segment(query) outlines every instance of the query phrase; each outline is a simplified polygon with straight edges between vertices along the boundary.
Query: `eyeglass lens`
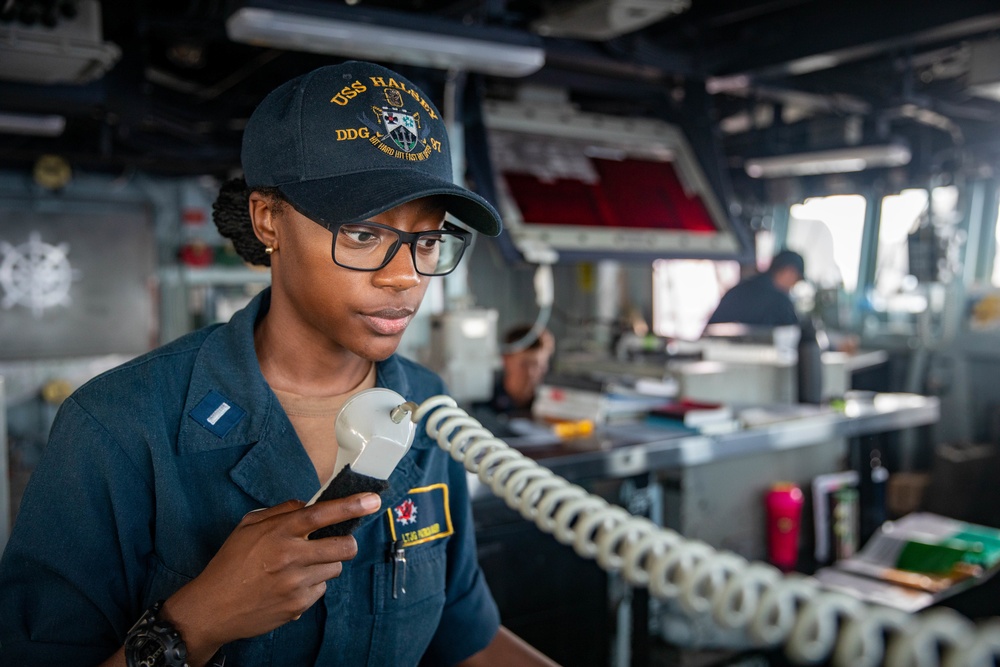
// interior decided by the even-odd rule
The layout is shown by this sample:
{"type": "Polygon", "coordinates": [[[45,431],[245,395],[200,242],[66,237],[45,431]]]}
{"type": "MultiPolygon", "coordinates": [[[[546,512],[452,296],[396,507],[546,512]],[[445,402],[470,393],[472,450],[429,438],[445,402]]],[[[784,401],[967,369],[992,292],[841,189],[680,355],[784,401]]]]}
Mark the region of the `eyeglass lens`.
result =
{"type": "MultiPolygon", "coordinates": [[[[377,270],[390,262],[402,244],[401,234],[389,228],[361,223],[341,226],[335,236],[333,252],[334,260],[342,266],[357,270],[377,270]]],[[[415,268],[420,273],[426,275],[443,275],[453,270],[463,254],[465,241],[461,234],[447,230],[434,230],[416,233],[409,243],[415,268]]]]}

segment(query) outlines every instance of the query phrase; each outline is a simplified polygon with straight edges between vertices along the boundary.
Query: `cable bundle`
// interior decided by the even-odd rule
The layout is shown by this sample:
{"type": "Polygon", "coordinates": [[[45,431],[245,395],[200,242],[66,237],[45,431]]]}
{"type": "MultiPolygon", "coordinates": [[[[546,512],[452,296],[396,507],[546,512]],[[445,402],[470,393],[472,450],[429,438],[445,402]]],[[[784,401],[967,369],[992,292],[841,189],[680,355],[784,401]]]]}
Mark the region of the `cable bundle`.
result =
{"type": "Polygon", "coordinates": [[[953,610],[941,608],[913,614],[865,603],[843,594],[823,590],[815,579],[799,575],[785,576],[772,566],[715,549],[702,541],[690,540],[643,517],[637,517],[551,472],[500,440],[446,396],[434,396],[418,406],[409,402],[397,409],[411,410],[414,423],[427,416],[426,432],[514,510],[584,558],[594,559],[605,572],[620,573],[632,586],[645,587],[657,598],[676,601],[690,615],[709,615],[722,628],[745,631],[749,646],[770,647],[782,645],[789,658],[802,665],[827,662],[846,667],[860,667],[883,664],[895,667],[993,667],[1000,656],[1000,617],[976,625],[953,610]]]}

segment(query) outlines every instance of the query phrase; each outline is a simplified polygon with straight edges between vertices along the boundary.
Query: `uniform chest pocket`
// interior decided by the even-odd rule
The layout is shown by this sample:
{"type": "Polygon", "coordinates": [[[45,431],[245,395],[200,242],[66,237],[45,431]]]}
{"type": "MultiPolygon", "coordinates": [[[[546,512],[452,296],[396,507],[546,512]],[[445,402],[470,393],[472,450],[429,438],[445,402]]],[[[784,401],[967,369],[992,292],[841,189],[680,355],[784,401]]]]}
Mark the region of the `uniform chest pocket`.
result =
{"type": "Polygon", "coordinates": [[[445,541],[406,549],[405,581],[401,564],[390,561],[374,565],[373,594],[375,616],[368,665],[416,665],[425,651],[438,626],[445,600],[446,560],[445,541]]]}
{"type": "MultiPolygon", "coordinates": [[[[227,662],[238,665],[249,664],[272,664],[274,632],[271,631],[257,637],[238,640],[226,645],[223,649],[227,662]]],[[[150,600],[166,599],[192,579],[192,577],[177,572],[166,566],[158,555],[154,554],[151,560],[150,576],[147,581],[144,598],[150,600]]]]}
{"type": "Polygon", "coordinates": [[[190,576],[180,573],[166,566],[158,554],[154,553],[150,560],[150,570],[144,586],[143,599],[153,601],[168,598],[175,592],[192,580],[190,576]]]}

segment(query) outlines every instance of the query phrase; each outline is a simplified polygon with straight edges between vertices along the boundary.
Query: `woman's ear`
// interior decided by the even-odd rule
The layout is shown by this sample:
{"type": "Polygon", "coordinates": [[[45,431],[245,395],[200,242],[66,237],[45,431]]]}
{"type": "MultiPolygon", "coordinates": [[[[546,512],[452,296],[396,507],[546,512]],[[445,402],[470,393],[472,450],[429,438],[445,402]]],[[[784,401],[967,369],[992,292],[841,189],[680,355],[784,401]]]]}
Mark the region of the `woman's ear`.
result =
{"type": "Polygon", "coordinates": [[[276,221],[276,211],[270,199],[257,192],[251,192],[249,196],[249,213],[254,233],[265,246],[277,249],[279,245],[276,221]]]}

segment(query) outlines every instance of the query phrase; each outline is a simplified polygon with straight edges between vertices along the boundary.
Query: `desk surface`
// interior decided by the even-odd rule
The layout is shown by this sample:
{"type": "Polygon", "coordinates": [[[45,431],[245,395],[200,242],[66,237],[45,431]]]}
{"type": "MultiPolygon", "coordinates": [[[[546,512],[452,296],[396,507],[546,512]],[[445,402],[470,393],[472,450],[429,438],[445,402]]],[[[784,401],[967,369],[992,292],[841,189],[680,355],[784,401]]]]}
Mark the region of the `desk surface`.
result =
{"type": "Polygon", "coordinates": [[[651,422],[602,426],[594,435],[547,445],[534,444],[530,438],[504,438],[507,442],[567,479],[618,478],[642,474],[652,470],[675,469],[704,464],[721,459],[819,444],[835,439],[860,436],[932,424],[939,420],[939,402],[937,398],[910,394],[875,394],[847,400],[841,411],[826,407],[792,405],[761,408],[751,412],[755,425],[724,434],[704,435],[651,422]]]}

